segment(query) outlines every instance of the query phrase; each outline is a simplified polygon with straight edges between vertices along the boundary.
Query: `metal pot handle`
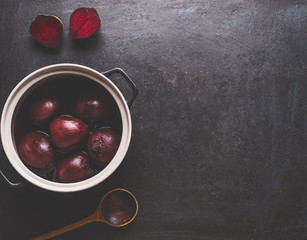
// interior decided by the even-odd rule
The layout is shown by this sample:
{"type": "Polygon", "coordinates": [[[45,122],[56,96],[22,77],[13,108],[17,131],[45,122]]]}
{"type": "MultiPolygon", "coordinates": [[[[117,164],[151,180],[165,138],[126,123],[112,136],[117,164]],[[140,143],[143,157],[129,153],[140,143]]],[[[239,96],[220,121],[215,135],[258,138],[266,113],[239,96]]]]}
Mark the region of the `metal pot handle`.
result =
{"type": "Polygon", "coordinates": [[[138,94],[138,89],[135,84],[127,74],[120,68],[115,68],[113,69],[112,69],[102,73],[104,75],[107,77],[116,73],[120,74],[129,84],[131,87],[133,91],[133,95],[130,100],[127,101],[129,108],[131,107],[135,99],[138,94]]]}
{"type": "MultiPolygon", "coordinates": [[[[10,186],[14,188],[18,188],[28,185],[28,182],[24,180],[25,181],[17,182],[13,182],[7,177],[2,170],[1,168],[0,170],[0,174],[3,178],[10,186]]],[[[0,143],[0,161],[7,161],[9,160],[5,159],[6,157],[2,146],[0,143]]]]}

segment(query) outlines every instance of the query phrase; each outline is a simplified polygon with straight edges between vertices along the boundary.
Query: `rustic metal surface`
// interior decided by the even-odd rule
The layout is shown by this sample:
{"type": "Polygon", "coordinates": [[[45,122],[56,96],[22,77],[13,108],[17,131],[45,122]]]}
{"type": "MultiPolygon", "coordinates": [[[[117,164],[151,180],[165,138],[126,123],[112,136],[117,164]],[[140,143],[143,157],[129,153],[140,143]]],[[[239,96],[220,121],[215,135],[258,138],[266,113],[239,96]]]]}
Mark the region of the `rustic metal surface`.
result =
{"type": "MultiPolygon", "coordinates": [[[[85,217],[94,210],[101,196],[111,189],[118,187],[127,188],[136,195],[140,205],[139,215],[133,224],[123,229],[114,229],[100,223],[94,223],[60,236],[55,239],[133,239],[164,240],[187,239],[218,240],[307,240],[307,99],[306,52],[307,3],[303,0],[205,0],[111,1],[17,1],[1,0],[0,5],[0,88],[2,108],[7,97],[16,84],[26,75],[39,68],[50,64],[68,62],[83,64],[103,72],[116,66],[124,69],[139,87],[140,93],[131,109],[133,125],[133,134],[130,149],[122,165],[107,181],[87,191],[66,194],[50,192],[31,186],[14,190],[1,179],[0,184],[0,239],[27,239],[65,225],[85,217]],[[58,49],[52,50],[42,47],[33,40],[29,33],[29,26],[38,13],[51,14],[60,17],[64,24],[63,38],[58,49]],[[82,6],[95,6],[102,19],[102,27],[96,35],[86,41],[78,42],[72,40],[69,35],[69,17],[73,10],[82,6]]],[[[119,76],[115,80],[128,97],[130,92],[119,76]]]]}

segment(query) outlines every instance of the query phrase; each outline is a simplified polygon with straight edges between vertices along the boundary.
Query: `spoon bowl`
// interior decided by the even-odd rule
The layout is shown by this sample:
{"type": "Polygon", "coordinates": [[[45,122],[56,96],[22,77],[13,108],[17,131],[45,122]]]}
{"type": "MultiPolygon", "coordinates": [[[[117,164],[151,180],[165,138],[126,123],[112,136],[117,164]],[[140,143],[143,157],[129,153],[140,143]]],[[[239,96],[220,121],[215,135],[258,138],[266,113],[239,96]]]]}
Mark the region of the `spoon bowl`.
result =
{"type": "Polygon", "coordinates": [[[127,190],[120,188],[114,189],[105,194],[99,203],[97,208],[92,214],[87,217],[69,225],[63,227],[42,235],[34,238],[31,240],[46,240],[84,225],[93,222],[98,221],[103,222],[111,226],[116,227],[122,227],[127,225],[132,222],[135,218],[138,212],[138,203],[135,197],[132,193],[127,190]]]}
{"type": "Polygon", "coordinates": [[[114,227],[121,227],[126,225],[133,221],[137,214],[138,210],[138,204],[136,199],[133,194],[128,191],[124,189],[114,189],[107,193],[102,199],[97,209],[101,212],[102,216],[105,221],[104,222],[114,227]]]}

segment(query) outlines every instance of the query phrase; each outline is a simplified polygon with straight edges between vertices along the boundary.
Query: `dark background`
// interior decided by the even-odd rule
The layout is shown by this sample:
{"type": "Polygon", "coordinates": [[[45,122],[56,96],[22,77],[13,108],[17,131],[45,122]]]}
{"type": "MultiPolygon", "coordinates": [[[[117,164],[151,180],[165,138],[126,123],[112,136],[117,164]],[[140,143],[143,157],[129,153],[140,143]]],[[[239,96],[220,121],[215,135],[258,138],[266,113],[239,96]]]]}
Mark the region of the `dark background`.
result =
{"type": "MultiPolygon", "coordinates": [[[[166,0],[56,1],[19,1],[1,0],[0,5],[0,73],[1,107],[16,84],[32,71],[47,65],[66,62],[82,64],[102,72],[118,66],[126,71],[138,86],[140,92],[131,109],[133,132],[130,148],[121,166],[108,180],[89,190],[75,193],[60,193],[50,192],[31,185],[20,189],[14,189],[7,185],[4,180],[0,180],[0,239],[27,239],[73,222],[87,216],[94,210],[100,199],[108,190],[119,187],[126,188],[135,194],[141,207],[134,223],[122,229],[114,229],[102,223],[93,223],[60,236],[55,239],[147,239],[258,240],[302,240],[307,239],[307,84],[306,68],[307,60],[307,1],[291,0],[166,0]],[[29,28],[38,13],[57,15],[64,23],[64,33],[60,46],[55,50],[46,49],[35,42],[30,35],[29,28]],[[95,7],[100,15],[102,24],[98,33],[86,41],[80,42],[73,41],[69,35],[69,18],[74,9],[82,6],[95,7]]],[[[119,76],[113,78],[128,99],[130,95],[129,89],[119,76]]]]}

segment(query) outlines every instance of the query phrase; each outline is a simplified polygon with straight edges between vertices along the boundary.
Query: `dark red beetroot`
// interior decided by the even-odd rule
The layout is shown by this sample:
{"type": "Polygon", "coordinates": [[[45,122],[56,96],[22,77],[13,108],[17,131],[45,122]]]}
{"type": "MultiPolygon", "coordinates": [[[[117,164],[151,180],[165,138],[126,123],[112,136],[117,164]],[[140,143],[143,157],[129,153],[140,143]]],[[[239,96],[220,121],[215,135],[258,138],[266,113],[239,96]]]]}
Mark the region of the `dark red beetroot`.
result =
{"type": "Polygon", "coordinates": [[[75,10],[72,14],[70,18],[70,33],[72,38],[75,39],[81,39],[90,37],[92,35],[97,32],[100,27],[101,23],[100,17],[99,16],[95,8],[86,8],[82,7],[84,8],[79,8],[75,10]]]}
{"type": "Polygon", "coordinates": [[[41,44],[46,47],[55,48],[59,45],[63,32],[63,25],[60,19],[56,16],[44,15],[39,14],[32,23],[30,27],[30,33],[35,40],[41,44]]]}
{"type": "Polygon", "coordinates": [[[59,114],[61,106],[61,104],[59,99],[56,95],[52,95],[48,94],[46,95],[41,95],[36,98],[31,102],[29,112],[29,117],[32,124],[39,126],[43,126],[48,124],[55,116],[59,114]]]}
{"type": "Polygon", "coordinates": [[[87,154],[83,152],[78,152],[72,154],[65,158],[59,161],[56,171],[56,178],[59,182],[66,183],[76,182],[81,181],[87,179],[91,177],[97,173],[97,169],[96,171],[91,164],[87,154]]]}
{"type": "Polygon", "coordinates": [[[68,152],[73,151],[81,147],[85,142],[88,136],[88,128],[86,124],[79,119],[71,116],[59,116],[53,120],[50,124],[49,129],[50,136],[53,143],[59,151],[64,152],[68,152]]]}
{"type": "Polygon", "coordinates": [[[20,143],[18,147],[18,151],[21,158],[23,162],[32,167],[39,169],[49,169],[53,167],[55,162],[55,153],[53,148],[50,142],[48,135],[41,132],[37,132],[33,131],[28,133],[23,136],[20,143]]]}
{"type": "Polygon", "coordinates": [[[87,141],[87,150],[90,157],[98,163],[103,164],[107,164],[112,160],[118,149],[120,142],[120,135],[115,131],[110,128],[102,128],[93,132],[89,137],[87,141]]]}
{"type": "Polygon", "coordinates": [[[97,89],[92,88],[79,95],[74,105],[74,111],[77,116],[82,119],[90,125],[95,126],[100,125],[106,122],[111,116],[113,106],[113,102],[111,97],[107,91],[102,88],[97,89]]]}

